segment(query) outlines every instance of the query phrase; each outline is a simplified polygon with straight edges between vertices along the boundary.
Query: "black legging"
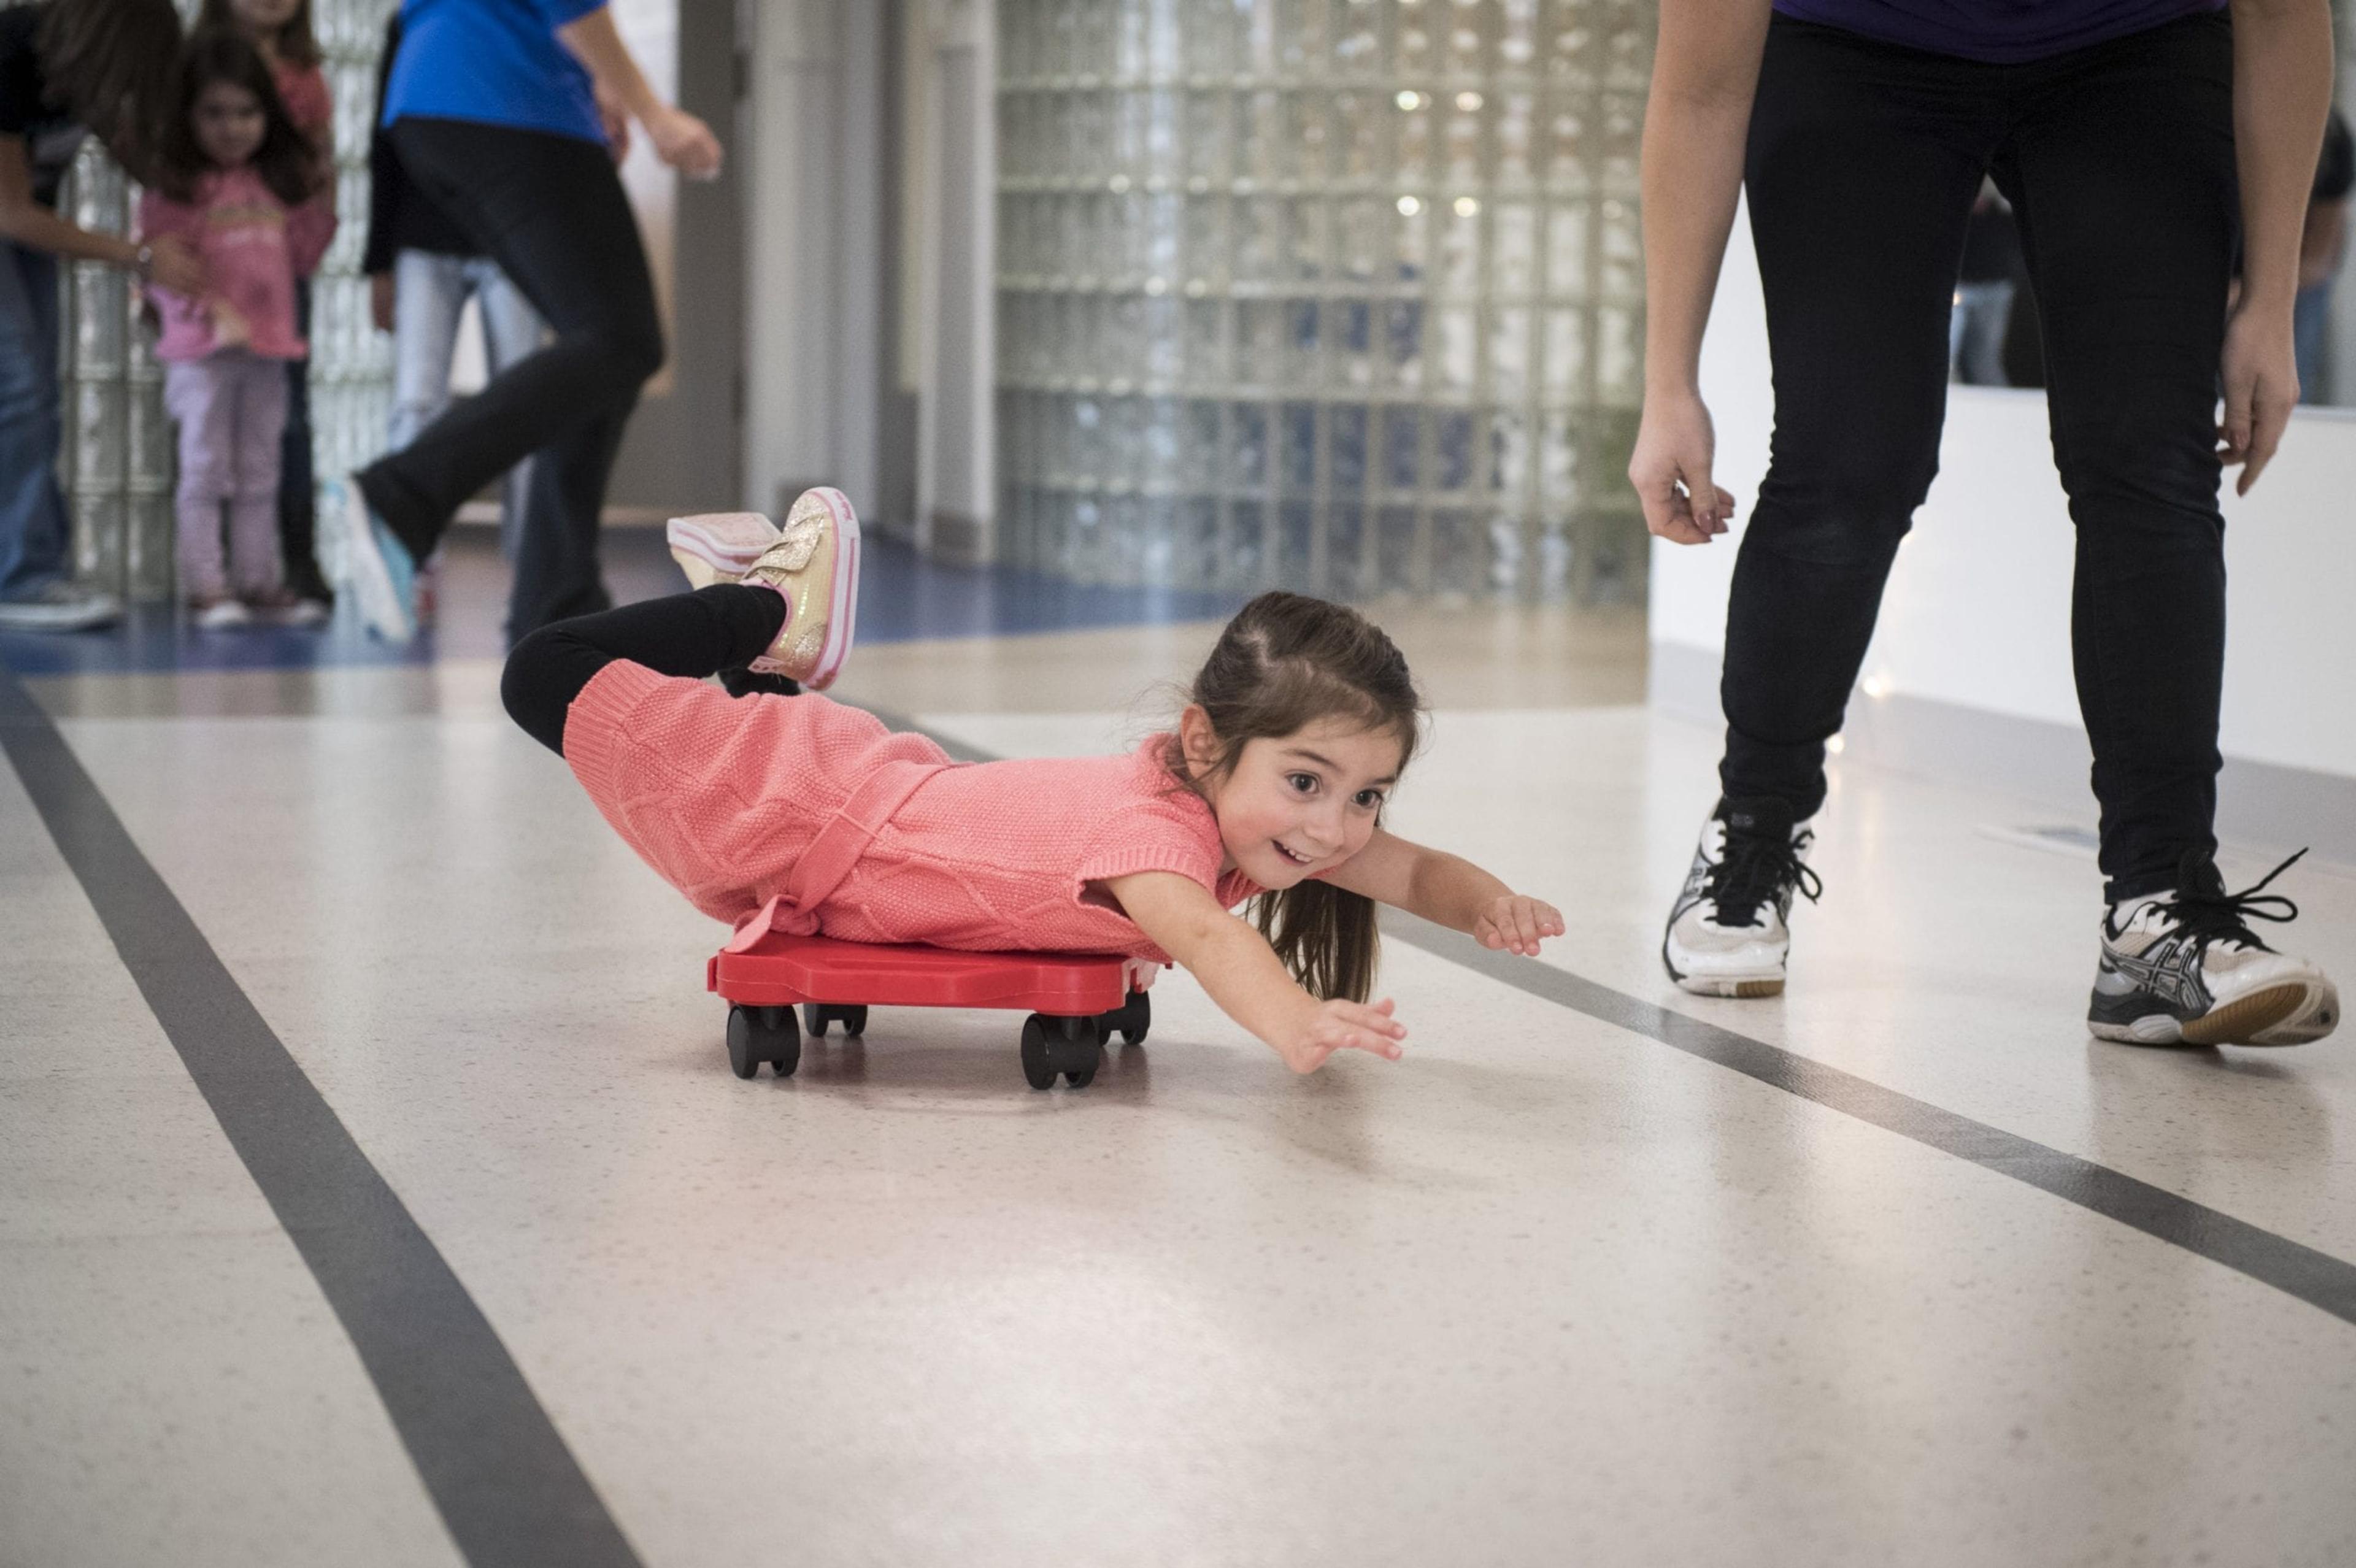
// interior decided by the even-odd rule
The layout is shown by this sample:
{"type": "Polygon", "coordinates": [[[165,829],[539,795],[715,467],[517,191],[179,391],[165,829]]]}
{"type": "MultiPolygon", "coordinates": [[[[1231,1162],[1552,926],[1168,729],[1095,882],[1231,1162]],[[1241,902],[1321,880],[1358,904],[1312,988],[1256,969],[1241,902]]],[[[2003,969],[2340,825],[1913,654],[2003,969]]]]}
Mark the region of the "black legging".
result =
{"type": "Polygon", "coordinates": [[[2214,408],[2237,217],[2229,20],[2201,15],[2047,60],[2002,67],[1905,49],[1779,16],[1771,24],[1749,136],[1745,178],[1771,339],[1775,411],[1771,465],[1740,545],[1730,603],[1722,696],[1729,729],[1720,781],[1728,795],[1780,797],[1804,818],[1822,803],[1824,742],[1840,729],[1893,558],[1935,473],[1946,394],[1948,316],[1969,212],[1985,171],[2013,201],[2042,320],[2052,444],[2077,530],[2072,633],[2078,697],[2092,745],[2110,898],[2170,888],[2185,848],[2211,848],[2224,624],[2224,587],[2214,408]]]}
{"type": "Polygon", "coordinates": [[[510,635],[607,606],[598,564],[597,531],[611,466],[641,386],[663,363],[664,346],[652,283],[638,231],[607,150],[596,143],[541,132],[433,118],[403,118],[388,132],[405,174],[526,295],[556,334],[551,345],[507,368],[473,398],[456,401],[407,447],[380,460],[357,475],[366,500],[420,562],[429,555],[461,504],[528,455],[532,457],[508,621],[510,635]]]}
{"type": "Polygon", "coordinates": [[[504,668],[500,694],[508,713],[527,733],[561,755],[568,708],[593,677],[608,663],[626,659],[665,676],[701,678],[718,674],[732,695],[796,694],[799,687],[783,677],[750,676],[743,668],[768,650],[786,623],[787,600],[767,587],[719,584],[695,592],[650,600],[548,625],[528,635],[512,650],[504,668]]]}

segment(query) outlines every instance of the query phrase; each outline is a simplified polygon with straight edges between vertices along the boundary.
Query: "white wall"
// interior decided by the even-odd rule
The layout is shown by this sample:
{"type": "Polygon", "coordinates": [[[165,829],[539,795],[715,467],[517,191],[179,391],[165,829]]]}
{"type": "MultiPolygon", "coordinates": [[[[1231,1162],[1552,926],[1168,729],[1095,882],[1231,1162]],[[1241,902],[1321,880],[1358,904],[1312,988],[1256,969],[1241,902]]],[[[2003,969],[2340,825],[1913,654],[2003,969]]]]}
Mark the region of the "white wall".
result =
{"type": "Polygon", "coordinates": [[[755,0],[744,11],[750,89],[742,130],[745,186],[746,387],[743,489],[745,507],[766,511],[777,504],[779,488],[822,483],[840,486],[863,510],[873,507],[879,354],[875,251],[882,230],[877,154],[884,105],[880,15],[870,0],[755,0]]]}
{"type": "MultiPolygon", "coordinates": [[[[1937,480],[1898,560],[1863,675],[1870,687],[2026,718],[2077,723],[2067,636],[2073,535],[2050,449],[2041,392],[1953,387],[1937,480]]],[[[2229,756],[2356,777],[2356,412],[2301,410],[2279,454],[2249,498],[2225,497],[2230,603],[2222,748],[2229,756]]],[[[1746,511],[1766,466],[1772,408],[1763,311],[1746,214],[1738,218],[1705,347],[1701,379],[1719,433],[1717,476],[1746,511]]],[[[1651,638],[1715,653],[1722,647],[1726,596],[1740,527],[1702,548],[1652,542],[1651,638]]]]}

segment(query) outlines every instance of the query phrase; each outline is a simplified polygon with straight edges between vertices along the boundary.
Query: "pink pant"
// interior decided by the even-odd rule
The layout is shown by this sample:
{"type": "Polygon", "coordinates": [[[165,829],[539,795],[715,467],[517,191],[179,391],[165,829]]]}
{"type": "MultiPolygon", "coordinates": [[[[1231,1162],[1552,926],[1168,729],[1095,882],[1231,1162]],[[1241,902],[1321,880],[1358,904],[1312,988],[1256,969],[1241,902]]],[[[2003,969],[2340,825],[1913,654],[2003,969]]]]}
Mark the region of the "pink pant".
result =
{"type": "Polygon", "coordinates": [[[232,587],[242,597],[274,591],[281,580],[277,508],[281,444],[287,415],[286,363],[238,350],[224,350],[198,360],[166,365],[166,406],[178,425],[177,560],[182,592],[190,599],[220,598],[232,587]],[[222,513],[228,511],[228,567],[224,571],[222,513]]]}

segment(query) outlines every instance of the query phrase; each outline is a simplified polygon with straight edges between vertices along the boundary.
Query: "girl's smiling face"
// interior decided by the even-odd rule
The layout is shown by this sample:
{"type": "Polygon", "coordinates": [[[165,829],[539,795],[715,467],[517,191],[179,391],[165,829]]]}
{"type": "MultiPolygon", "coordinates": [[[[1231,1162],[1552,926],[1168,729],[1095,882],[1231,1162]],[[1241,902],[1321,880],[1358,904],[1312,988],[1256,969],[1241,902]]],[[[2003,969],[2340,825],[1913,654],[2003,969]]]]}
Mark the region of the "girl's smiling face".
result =
{"type": "Polygon", "coordinates": [[[193,135],[198,151],[215,166],[226,169],[242,166],[260,150],[268,127],[261,101],[252,91],[230,81],[218,80],[205,83],[191,110],[193,135]]]}
{"type": "Polygon", "coordinates": [[[1190,705],[1180,720],[1181,746],[1190,771],[1216,816],[1228,864],[1267,889],[1283,889],[1342,863],[1365,848],[1376,828],[1382,806],[1404,763],[1405,747],[1398,735],[1336,716],[1315,720],[1288,736],[1248,740],[1228,771],[1217,766],[1224,749],[1202,708],[1190,705]]]}

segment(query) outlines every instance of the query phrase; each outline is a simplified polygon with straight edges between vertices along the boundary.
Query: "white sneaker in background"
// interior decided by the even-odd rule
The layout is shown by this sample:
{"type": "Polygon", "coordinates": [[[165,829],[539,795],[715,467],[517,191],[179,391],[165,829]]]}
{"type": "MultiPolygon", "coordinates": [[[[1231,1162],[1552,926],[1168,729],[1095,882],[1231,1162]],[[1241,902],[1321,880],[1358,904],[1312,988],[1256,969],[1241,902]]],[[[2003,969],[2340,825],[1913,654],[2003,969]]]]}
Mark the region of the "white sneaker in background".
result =
{"type": "Polygon", "coordinates": [[[93,629],[112,624],[122,616],[122,607],[115,596],[60,581],[52,583],[27,596],[0,601],[0,630],[39,632],[71,632],[93,629]]]}

